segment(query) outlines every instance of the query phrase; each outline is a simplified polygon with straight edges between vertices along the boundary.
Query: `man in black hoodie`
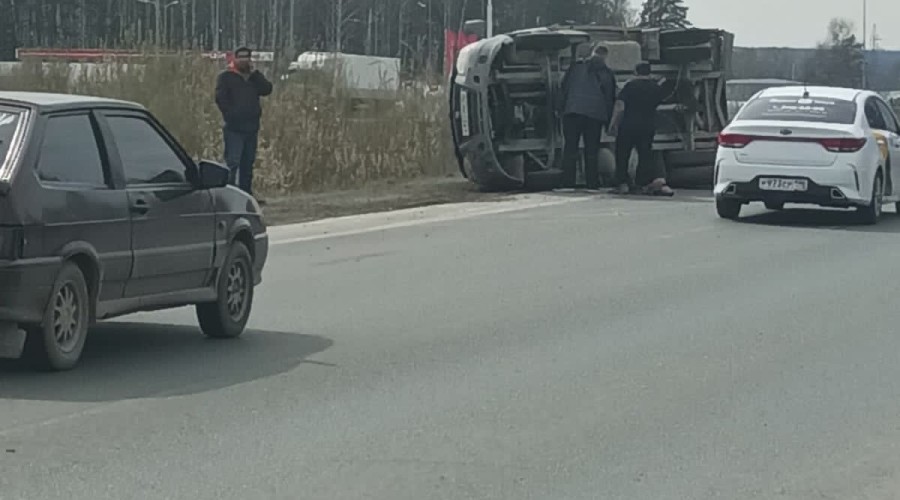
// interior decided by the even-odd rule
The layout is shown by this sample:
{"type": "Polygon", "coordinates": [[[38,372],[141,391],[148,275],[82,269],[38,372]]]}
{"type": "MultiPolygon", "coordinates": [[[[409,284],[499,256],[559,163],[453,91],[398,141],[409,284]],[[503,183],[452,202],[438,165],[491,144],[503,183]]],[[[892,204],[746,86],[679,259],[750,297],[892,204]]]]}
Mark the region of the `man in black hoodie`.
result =
{"type": "Polygon", "coordinates": [[[263,74],[252,67],[252,51],[248,48],[242,47],[235,50],[233,62],[228,69],[219,75],[216,84],[215,99],[224,121],[223,131],[224,135],[225,162],[232,171],[233,179],[242,190],[252,195],[253,167],[256,157],[261,114],[260,96],[267,96],[272,93],[273,87],[263,74]]]}
{"type": "Polygon", "coordinates": [[[602,45],[597,45],[587,60],[574,62],[568,70],[561,83],[563,132],[565,142],[563,158],[563,188],[570,189],[575,188],[576,178],[576,168],[579,152],[579,144],[583,138],[584,146],[585,181],[589,190],[597,190],[600,184],[599,157],[603,129],[609,124],[616,98],[617,83],[615,75],[606,63],[608,48],[602,45]]]}

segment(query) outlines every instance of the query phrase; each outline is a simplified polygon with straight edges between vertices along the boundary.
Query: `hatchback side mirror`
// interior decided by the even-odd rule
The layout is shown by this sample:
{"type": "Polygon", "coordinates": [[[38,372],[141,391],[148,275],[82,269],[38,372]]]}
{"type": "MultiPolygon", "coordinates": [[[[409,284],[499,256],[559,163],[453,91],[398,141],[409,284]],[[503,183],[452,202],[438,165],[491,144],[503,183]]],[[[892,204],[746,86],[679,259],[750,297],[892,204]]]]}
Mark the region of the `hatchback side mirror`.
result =
{"type": "Polygon", "coordinates": [[[231,173],[230,169],[218,163],[203,160],[198,163],[199,179],[199,184],[202,189],[212,189],[224,187],[229,184],[231,173]]]}

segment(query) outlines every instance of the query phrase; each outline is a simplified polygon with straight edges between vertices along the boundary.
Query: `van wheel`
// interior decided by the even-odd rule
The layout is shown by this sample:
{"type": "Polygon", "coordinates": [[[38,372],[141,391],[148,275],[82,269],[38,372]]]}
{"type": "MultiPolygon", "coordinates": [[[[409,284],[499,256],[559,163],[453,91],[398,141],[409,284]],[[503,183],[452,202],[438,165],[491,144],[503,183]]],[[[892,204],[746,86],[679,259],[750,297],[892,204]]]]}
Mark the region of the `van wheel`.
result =
{"type": "Polygon", "coordinates": [[[253,300],[254,282],[252,260],[248,249],[243,243],[233,242],[220,273],[217,286],[217,298],[215,302],[199,304],[196,307],[197,315],[202,332],[207,336],[213,338],[235,338],[240,336],[244,331],[250,315],[253,300]]]}
{"type": "Polygon", "coordinates": [[[742,203],[740,201],[729,199],[716,199],[716,209],[719,217],[731,220],[736,220],[739,218],[742,207],[742,203]]]}
{"type": "Polygon", "coordinates": [[[41,325],[26,327],[27,332],[25,355],[36,368],[49,371],[63,371],[73,369],[80,359],[86,340],[90,324],[90,296],[84,275],[78,266],[70,262],[64,264],[53,287],[41,325]]]}
{"type": "Polygon", "coordinates": [[[866,225],[873,225],[877,223],[881,215],[883,208],[883,182],[881,173],[877,173],[873,183],[873,190],[870,204],[867,206],[861,206],[857,207],[857,215],[861,224],[866,225]]]}

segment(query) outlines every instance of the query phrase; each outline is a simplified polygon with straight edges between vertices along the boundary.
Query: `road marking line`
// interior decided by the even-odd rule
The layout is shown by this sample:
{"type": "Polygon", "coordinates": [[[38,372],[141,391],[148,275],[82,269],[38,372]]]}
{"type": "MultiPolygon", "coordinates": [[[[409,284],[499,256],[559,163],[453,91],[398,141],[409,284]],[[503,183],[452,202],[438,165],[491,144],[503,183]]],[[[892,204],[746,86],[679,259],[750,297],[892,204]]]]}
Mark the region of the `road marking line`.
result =
{"type": "MultiPolygon", "coordinates": [[[[443,215],[426,216],[418,219],[403,220],[366,227],[361,227],[339,231],[314,234],[270,240],[270,245],[275,246],[350,236],[436,223],[461,220],[490,215],[496,215],[538,208],[544,208],[586,201],[592,199],[588,197],[580,198],[569,198],[540,201],[517,200],[511,204],[503,202],[492,202],[490,207],[484,207],[443,215]]],[[[362,220],[362,216],[351,216],[335,219],[330,219],[295,225],[288,228],[282,226],[280,232],[296,230],[309,229],[341,221],[362,220]]],[[[377,214],[383,217],[391,215],[420,215],[424,209],[410,209],[404,211],[388,212],[377,214]]],[[[435,207],[454,208],[462,208],[468,204],[440,205],[435,207]]]]}

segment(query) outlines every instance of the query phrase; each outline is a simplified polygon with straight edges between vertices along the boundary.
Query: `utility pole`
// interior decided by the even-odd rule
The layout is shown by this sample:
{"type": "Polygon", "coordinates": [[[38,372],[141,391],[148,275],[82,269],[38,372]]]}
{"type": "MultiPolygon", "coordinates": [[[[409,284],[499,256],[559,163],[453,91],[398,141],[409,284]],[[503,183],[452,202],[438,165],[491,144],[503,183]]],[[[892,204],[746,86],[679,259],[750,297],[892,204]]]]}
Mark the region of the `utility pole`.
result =
{"type": "Polygon", "coordinates": [[[372,7],[369,7],[368,11],[365,50],[366,55],[372,55],[374,51],[373,48],[373,11],[372,7]]]}
{"type": "Polygon", "coordinates": [[[866,50],[867,46],[867,0],[862,0],[863,4],[863,30],[862,34],[863,44],[863,50],[866,50]]]}
{"type": "Polygon", "coordinates": [[[161,46],[162,38],[161,39],[162,23],[162,4],[161,0],[155,0],[155,43],[158,50],[161,46]]]}
{"type": "Polygon", "coordinates": [[[337,0],[336,5],[337,13],[336,11],[335,20],[336,24],[335,25],[335,52],[340,53],[342,50],[343,26],[343,0],[337,0]]]}
{"type": "Polygon", "coordinates": [[[295,10],[296,0],[290,0],[289,13],[289,45],[291,57],[292,58],[296,57],[295,50],[295,10]]]}
{"type": "Polygon", "coordinates": [[[213,50],[217,52],[220,51],[220,0],[213,0],[213,14],[212,18],[213,40],[213,50]]]}
{"type": "Polygon", "coordinates": [[[87,7],[86,4],[86,0],[81,0],[80,12],[81,30],[81,36],[80,43],[81,47],[86,47],[87,29],[87,21],[86,19],[87,15],[86,11],[87,7]]]}
{"type": "Polygon", "coordinates": [[[863,26],[862,69],[862,85],[863,89],[866,89],[868,85],[867,78],[867,63],[866,59],[867,45],[867,0],[863,0],[863,26]]]}
{"type": "Polygon", "coordinates": [[[489,38],[493,37],[494,24],[493,17],[494,12],[493,11],[493,0],[487,0],[487,14],[486,18],[487,22],[487,37],[489,38]]]}

